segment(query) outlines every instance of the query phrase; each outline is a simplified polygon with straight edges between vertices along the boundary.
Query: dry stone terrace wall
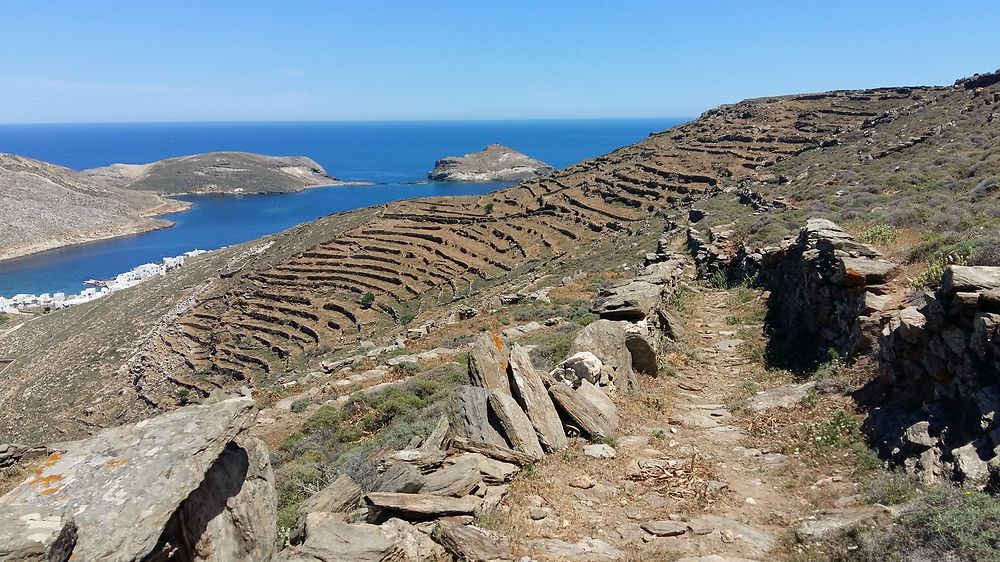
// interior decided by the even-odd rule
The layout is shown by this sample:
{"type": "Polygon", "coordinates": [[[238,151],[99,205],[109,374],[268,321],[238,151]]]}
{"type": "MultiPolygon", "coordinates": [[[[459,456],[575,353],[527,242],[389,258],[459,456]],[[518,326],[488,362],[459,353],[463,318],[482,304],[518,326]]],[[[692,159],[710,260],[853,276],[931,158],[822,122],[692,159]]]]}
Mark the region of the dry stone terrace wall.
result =
{"type": "Polygon", "coordinates": [[[1000,483],[1000,422],[996,415],[1000,405],[1000,268],[952,266],[946,271],[941,289],[920,295],[918,302],[897,312],[883,332],[880,353],[886,401],[874,410],[866,426],[876,442],[891,459],[928,482],[953,478],[977,485],[1000,483]]]}
{"type": "Polygon", "coordinates": [[[759,272],[761,283],[770,289],[768,320],[770,330],[769,359],[785,366],[809,368],[828,358],[828,349],[843,356],[872,355],[882,374],[857,395],[870,412],[863,428],[886,459],[928,483],[953,479],[979,486],[1000,486],[1000,389],[1000,268],[951,265],[945,272],[942,288],[909,296],[909,306],[899,307],[900,291],[891,289],[889,283],[899,268],[871,248],[852,239],[831,221],[812,219],[796,238],[777,248],[741,252],[735,257],[705,251],[705,261],[759,272]]]}
{"type": "Polygon", "coordinates": [[[810,367],[829,358],[829,349],[844,357],[871,351],[891,301],[886,284],[898,271],[898,265],[884,260],[876,250],[855,240],[834,223],[823,219],[811,219],[796,238],[775,249],[767,249],[749,255],[746,260],[757,265],[761,282],[771,290],[767,322],[770,333],[768,356],[773,362],[794,367],[810,367]]]}
{"type": "Polygon", "coordinates": [[[576,251],[597,236],[625,235],[652,210],[693,200],[721,184],[805,151],[834,143],[838,133],[858,127],[871,116],[907,102],[907,96],[892,90],[875,90],[861,101],[844,92],[746,101],[707,112],[700,119],[601,157],[478,199],[421,200],[391,204],[365,224],[267,268],[237,274],[228,288],[203,300],[165,332],[161,342],[164,354],[180,357],[180,361],[164,357],[162,364],[180,365],[190,373],[210,377],[218,384],[284,372],[314,349],[340,349],[399,326],[406,315],[474,293],[480,286],[509,279],[528,264],[540,265],[576,251]],[[370,307],[359,304],[368,292],[375,298],[370,307]]]}

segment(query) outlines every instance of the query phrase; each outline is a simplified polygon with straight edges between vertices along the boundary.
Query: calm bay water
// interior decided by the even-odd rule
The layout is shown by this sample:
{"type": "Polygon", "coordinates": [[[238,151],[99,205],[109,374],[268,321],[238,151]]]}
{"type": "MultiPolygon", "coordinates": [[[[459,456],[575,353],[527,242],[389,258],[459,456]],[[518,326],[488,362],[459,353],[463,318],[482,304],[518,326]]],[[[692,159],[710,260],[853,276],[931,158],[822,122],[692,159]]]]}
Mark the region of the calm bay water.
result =
{"type": "Polygon", "coordinates": [[[424,179],[437,158],[479,150],[493,141],[505,144],[559,168],[611,151],[684,121],[679,119],[458,122],[162,124],[67,125],[32,125],[0,126],[0,151],[24,155],[80,170],[115,163],[144,163],[174,156],[214,151],[246,151],[277,155],[307,155],[321,164],[333,176],[343,180],[376,182],[380,185],[315,188],[295,194],[179,197],[194,204],[191,210],[167,216],[177,226],[149,233],[57,249],[13,260],[0,261],[0,296],[58,291],[79,292],[84,280],[110,278],[133,267],[197,248],[210,250],[277,232],[328,214],[413,197],[482,194],[509,184],[457,183],[409,184],[424,179]]]}

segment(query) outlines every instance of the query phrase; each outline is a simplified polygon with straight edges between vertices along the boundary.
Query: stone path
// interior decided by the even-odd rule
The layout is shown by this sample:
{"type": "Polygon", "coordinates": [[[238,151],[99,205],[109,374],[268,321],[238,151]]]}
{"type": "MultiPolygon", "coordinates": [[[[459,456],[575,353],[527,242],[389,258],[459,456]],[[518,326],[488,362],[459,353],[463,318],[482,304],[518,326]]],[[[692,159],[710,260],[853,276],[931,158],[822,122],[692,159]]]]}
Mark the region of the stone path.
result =
{"type": "Polygon", "coordinates": [[[513,519],[524,527],[519,530],[529,537],[527,551],[535,560],[620,560],[766,560],[788,532],[807,516],[811,504],[787,485],[788,457],[775,451],[753,448],[728,406],[751,371],[763,367],[743,357],[735,327],[727,324],[731,291],[696,287],[687,323],[686,352],[667,354],[677,372],[641,379],[639,392],[616,399],[622,412],[623,426],[618,438],[598,447],[578,443],[561,455],[551,455],[532,478],[521,478],[514,486],[508,501],[516,504],[513,519]],[[588,540],[588,550],[578,546],[588,540]]]}

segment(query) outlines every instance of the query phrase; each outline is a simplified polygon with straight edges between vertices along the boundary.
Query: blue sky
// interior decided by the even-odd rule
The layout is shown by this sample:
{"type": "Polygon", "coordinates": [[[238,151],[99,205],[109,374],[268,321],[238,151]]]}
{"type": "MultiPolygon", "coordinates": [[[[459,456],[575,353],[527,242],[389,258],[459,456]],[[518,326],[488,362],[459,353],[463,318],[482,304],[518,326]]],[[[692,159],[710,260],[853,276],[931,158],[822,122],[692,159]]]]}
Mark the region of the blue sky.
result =
{"type": "Polygon", "coordinates": [[[416,1],[412,0],[302,1],[38,1],[0,0],[0,123],[85,122],[581,118],[692,116],[718,104],[764,95],[889,85],[949,84],[963,75],[1000,68],[1000,10],[995,2],[865,1],[690,1],[514,0],[416,1]]]}

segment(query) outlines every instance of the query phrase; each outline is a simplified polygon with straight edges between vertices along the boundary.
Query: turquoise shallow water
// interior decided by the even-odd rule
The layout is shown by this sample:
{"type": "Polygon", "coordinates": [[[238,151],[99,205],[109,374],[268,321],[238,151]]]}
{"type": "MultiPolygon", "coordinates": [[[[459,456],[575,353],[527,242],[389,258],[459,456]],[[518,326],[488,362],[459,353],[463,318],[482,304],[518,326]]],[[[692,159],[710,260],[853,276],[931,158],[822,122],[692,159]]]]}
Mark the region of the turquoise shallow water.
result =
{"type": "Polygon", "coordinates": [[[79,292],[85,279],[107,279],[133,267],[197,248],[209,250],[270,234],[325,215],[406,198],[485,193],[508,185],[457,182],[420,184],[436,159],[478,150],[491,142],[500,142],[560,168],[602,154],[678,124],[682,119],[466,122],[162,124],[0,126],[0,151],[24,155],[80,170],[115,163],[145,163],[173,156],[234,149],[276,155],[306,155],[316,160],[338,179],[376,182],[380,185],[314,188],[295,194],[227,196],[181,196],[194,204],[190,210],[165,217],[178,225],[154,232],[58,249],[0,263],[0,296],[60,291],[79,292]]]}

